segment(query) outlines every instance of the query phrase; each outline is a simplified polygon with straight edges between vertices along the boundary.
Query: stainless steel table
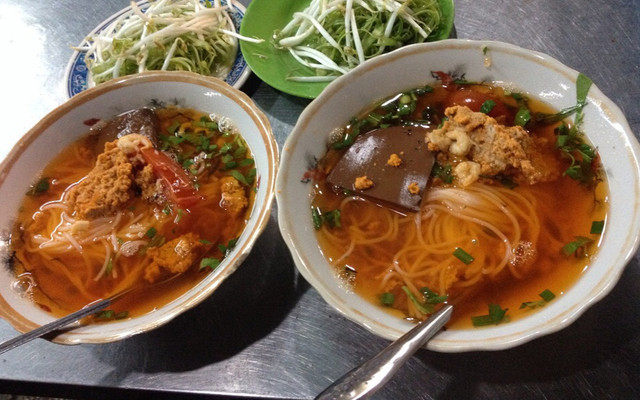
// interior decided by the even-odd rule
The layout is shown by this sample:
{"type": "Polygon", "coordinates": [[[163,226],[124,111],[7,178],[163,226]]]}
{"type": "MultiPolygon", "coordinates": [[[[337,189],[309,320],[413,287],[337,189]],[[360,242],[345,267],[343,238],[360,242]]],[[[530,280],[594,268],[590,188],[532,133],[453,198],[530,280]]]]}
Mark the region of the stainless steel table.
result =
{"type": "MultiPolygon", "coordinates": [[[[342,374],[388,344],[335,313],[298,274],[278,230],[275,210],[266,230],[246,263],[205,302],[160,329],[112,344],[65,346],[39,340],[0,356],[0,393],[7,393],[94,399],[199,397],[203,396],[310,399],[342,374]]],[[[640,399],[640,257],[637,253],[611,294],[566,329],[508,351],[443,354],[420,350],[375,399],[564,399],[585,398],[640,399]]],[[[640,134],[640,0],[585,1],[581,0],[457,0],[455,26],[458,38],[501,40],[548,54],[591,77],[599,88],[623,109],[634,132],[640,134]]],[[[19,136],[65,99],[64,70],[75,46],[94,26],[129,3],[125,0],[97,1],[79,0],[35,1],[0,0],[0,114],[2,118],[0,156],[4,156],[19,136]]],[[[308,101],[278,92],[252,76],[243,88],[268,116],[281,146],[308,101]]],[[[15,331],[5,322],[0,320],[0,341],[15,336],[15,331]]]]}

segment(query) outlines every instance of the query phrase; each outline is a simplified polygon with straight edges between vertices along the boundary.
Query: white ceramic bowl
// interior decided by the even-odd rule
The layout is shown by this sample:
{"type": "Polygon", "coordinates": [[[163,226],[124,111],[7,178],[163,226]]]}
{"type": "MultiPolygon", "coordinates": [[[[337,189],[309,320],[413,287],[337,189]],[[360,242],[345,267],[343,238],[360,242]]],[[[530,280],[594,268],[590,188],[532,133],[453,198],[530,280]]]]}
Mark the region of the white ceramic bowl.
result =
{"type": "MultiPolygon", "coordinates": [[[[320,158],[325,151],[329,131],[340,126],[374,102],[402,91],[432,82],[430,71],[463,71],[467,80],[504,82],[547,102],[558,110],[576,104],[575,82],[578,73],[546,55],[502,43],[459,40],[446,40],[439,42],[409,46],[372,60],[331,84],[305,109],[283,148],[276,193],[280,229],[300,272],[319,292],[327,302],[345,316],[382,337],[395,339],[412,327],[410,323],[391,315],[345,288],[336,277],[318,247],[310,213],[310,187],[300,180],[313,157],[320,158]],[[484,45],[488,50],[489,66],[485,65],[484,45]]],[[[619,108],[594,85],[590,89],[584,114],[583,129],[591,142],[597,146],[605,168],[610,189],[610,209],[600,250],[588,269],[566,293],[529,317],[488,328],[463,330],[448,330],[440,333],[427,344],[428,349],[445,352],[506,349],[565,327],[611,290],[638,246],[640,227],[640,152],[638,144],[619,108]]]]}
{"type": "MultiPolygon", "coordinates": [[[[249,253],[256,240],[266,225],[270,216],[279,157],[277,145],[266,117],[247,95],[220,80],[186,72],[149,72],[112,80],[75,96],[46,116],[17,143],[0,166],[0,197],[4,206],[0,218],[0,230],[5,240],[25,192],[41,169],[67,145],[87,133],[88,127],[83,122],[93,118],[109,119],[122,112],[163,102],[228,117],[233,121],[253,152],[259,185],[254,206],[246,227],[233,250],[212,273],[186,293],[165,306],[139,317],[105,324],[83,326],[56,337],[55,342],[69,344],[111,342],[158,327],[207,298],[231,273],[236,270],[249,253]]],[[[9,285],[14,275],[5,267],[0,272],[0,316],[11,323],[19,332],[26,332],[52,320],[52,316],[10,289],[9,285]]]]}

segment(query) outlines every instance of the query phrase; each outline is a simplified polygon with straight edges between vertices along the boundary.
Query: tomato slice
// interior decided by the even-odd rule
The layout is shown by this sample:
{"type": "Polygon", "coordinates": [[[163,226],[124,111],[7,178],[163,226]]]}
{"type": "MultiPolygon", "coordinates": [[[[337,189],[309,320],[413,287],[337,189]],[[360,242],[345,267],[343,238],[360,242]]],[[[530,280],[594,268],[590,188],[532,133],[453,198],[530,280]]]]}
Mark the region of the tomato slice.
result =
{"type": "Polygon", "coordinates": [[[481,93],[473,90],[461,89],[463,90],[458,90],[451,95],[445,105],[445,108],[456,105],[465,106],[475,112],[479,112],[484,102],[488,100],[492,100],[496,103],[488,115],[496,119],[502,116],[508,121],[513,122],[513,114],[497,96],[487,93],[481,93]]]}
{"type": "Polygon", "coordinates": [[[204,199],[202,195],[198,194],[187,172],[170,157],[163,152],[153,148],[142,148],[141,154],[147,163],[151,165],[156,176],[161,179],[165,188],[167,196],[171,202],[182,208],[187,208],[204,199]]]}

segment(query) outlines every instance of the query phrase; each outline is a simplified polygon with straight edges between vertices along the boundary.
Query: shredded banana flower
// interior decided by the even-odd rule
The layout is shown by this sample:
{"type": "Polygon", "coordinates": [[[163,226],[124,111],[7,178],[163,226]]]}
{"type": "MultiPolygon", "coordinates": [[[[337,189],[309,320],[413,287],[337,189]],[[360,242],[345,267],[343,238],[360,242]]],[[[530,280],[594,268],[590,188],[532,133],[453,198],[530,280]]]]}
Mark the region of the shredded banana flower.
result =
{"type": "Polygon", "coordinates": [[[85,61],[91,72],[91,79],[96,84],[121,76],[152,70],[185,70],[222,78],[226,77],[234,63],[238,49],[237,40],[244,40],[258,42],[262,40],[240,36],[236,31],[230,14],[233,9],[233,0],[227,0],[225,5],[219,0],[204,1],[194,0],[159,0],[150,2],[148,7],[144,11],[136,1],[131,2],[132,10],[116,19],[98,34],[88,37],[86,46],[76,49],[85,52],[85,61]]]}

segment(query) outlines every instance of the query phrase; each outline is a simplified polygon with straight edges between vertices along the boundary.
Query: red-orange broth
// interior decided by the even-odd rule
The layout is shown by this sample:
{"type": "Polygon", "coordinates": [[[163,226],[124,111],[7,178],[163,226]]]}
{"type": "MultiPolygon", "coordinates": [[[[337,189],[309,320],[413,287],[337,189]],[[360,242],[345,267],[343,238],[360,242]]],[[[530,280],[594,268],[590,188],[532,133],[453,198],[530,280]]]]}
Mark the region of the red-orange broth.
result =
{"type": "MultiPolygon", "coordinates": [[[[517,279],[506,269],[494,276],[477,272],[481,276],[472,285],[454,284],[438,295],[448,295],[446,302],[454,305],[454,312],[449,327],[458,329],[471,328],[471,316],[487,315],[489,304],[496,304],[507,311],[507,320],[515,320],[535,312],[536,306],[520,308],[524,302],[537,302],[540,307],[545,305],[539,294],[546,290],[559,297],[574,284],[588,266],[591,258],[597,251],[600,235],[590,233],[592,221],[604,221],[606,217],[608,188],[601,171],[594,180],[585,185],[565,175],[555,181],[531,185],[520,185],[507,190],[495,178],[474,184],[511,191],[515,194],[534,198],[540,231],[535,248],[535,261],[528,267],[525,275],[517,279]],[[575,240],[578,235],[594,241],[570,256],[563,254],[562,246],[575,240]]],[[[371,302],[403,318],[416,319],[415,314],[408,314],[409,299],[402,288],[405,281],[391,277],[386,283],[380,283],[394,267],[393,259],[410,246],[418,246],[412,213],[402,214],[370,201],[355,201],[340,205],[349,195],[328,185],[325,178],[345,150],[336,150],[330,147],[312,174],[314,181],[312,208],[326,214],[332,210],[341,209],[340,227],[323,225],[317,232],[320,247],[324,255],[335,267],[338,274],[353,284],[355,291],[371,302]],[[385,293],[393,293],[393,303],[389,305],[380,304],[385,293]],[[397,233],[384,240],[377,239],[395,228],[397,233]],[[352,243],[358,244],[348,253],[352,243]],[[387,222],[396,217],[396,222],[387,222]]],[[[465,105],[477,112],[486,100],[491,99],[496,103],[489,114],[500,123],[508,126],[513,125],[519,106],[514,96],[501,88],[493,85],[466,84],[437,84],[427,93],[418,92],[415,110],[404,119],[433,129],[441,122],[445,108],[454,105],[465,105]]],[[[492,241],[490,235],[456,237],[456,232],[464,229],[454,217],[448,217],[446,225],[430,228],[438,235],[452,239],[437,256],[417,249],[412,257],[413,263],[440,257],[442,261],[441,274],[463,275],[457,282],[472,281],[476,275],[465,277],[466,270],[477,268],[478,256],[490,261],[493,253],[502,251],[500,240],[492,241]],[[451,256],[457,246],[462,248],[477,259],[467,266],[460,260],[451,256]]],[[[549,125],[527,127],[531,136],[547,139],[543,149],[566,168],[569,164],[556,147],[556,129],[561,123],[554,123],[549,125]]],[[[528,98],[528,107],[532,113],[541,112],[552,114],[557,112],[539,100],[528,98]]],[[[437,293],[438,279],[421,276],[413,278],[415,287],[427,287],[437,293]]],[[[447,184],[431,176],[427,189],[447,187],[456,188],[456,183],[447,184]]],[[[373,110],[381,110],[377,105],[360,115],[362,119],[373,110]]],[[[363,128],[360,134],[364,136],[369,128],[363,128]]],[[[346,124],[346,132],[350,131],[352,125],[346,124]]]]}
{"type": "MultiPolygon", "coordinates": [[[[13,264],[19,287],[43,309],[59,317],[75,311],[92,302],[131,288],[137,288],[116,302],[102,320],[135,317],[160,307],[185,293],[215,269],[214,259],[221,261],[245,228],[255,196],[255,170],[250,149],[235,128],[218,126],[207,114],[191,109],[168,107],[153,110],[159,121],[160,147],[171,152],[177,160],[171,168],[181,168],[192,182],[197,196],[185,206],[164,195],[154,202],[143,199],[136,188],[130,200],[118,208],[113,215],[102,217],[104,226],[119,218],[122,222],[114,225],[113,233],[81,243],[82,252],[70,245],[67,251],[47,252],[38,237],[62,239],[69,234],[80,243],[82,231],[74,232],[75,227],[62,233],[61,208],[70,218],[77,217],[65,202],[65,194],[89,175],[103,146],[96,146],[96,137],[89,134],[68,146],[44,168],[40,177],[48,181],[48,189],[25,196],[11,236],[11,244],[14,252],[13,264]],[[145,269],[150,263],[146,253],[186,234],[195,235],[199,253],[185,272],[165,282],[170,276],[158,276],[154,285],[144,280],[145,269]],[[247,177],[240,189],[248,201],[239,212],[231,212],[223,207],[221,183],[233,172],[247,177]],[[124,256],[124,246],[135,241],[144,242],[124,256]],[[201,157],[193,163],[194,155],[210,152],[211,157],[201,157]],[[48,205],[58,205],[47,211],[42,210],[48,205]],[[206,259],[210,261],[206,266],[197,262],[206,259]],[[197,172],[195,166],[202,162],[197,172]]],[[[91,230],[98,219],[89,220],[91,230]]],[[[61,246],[54,241],[48,241],[52,247],[61,246]]]]}

